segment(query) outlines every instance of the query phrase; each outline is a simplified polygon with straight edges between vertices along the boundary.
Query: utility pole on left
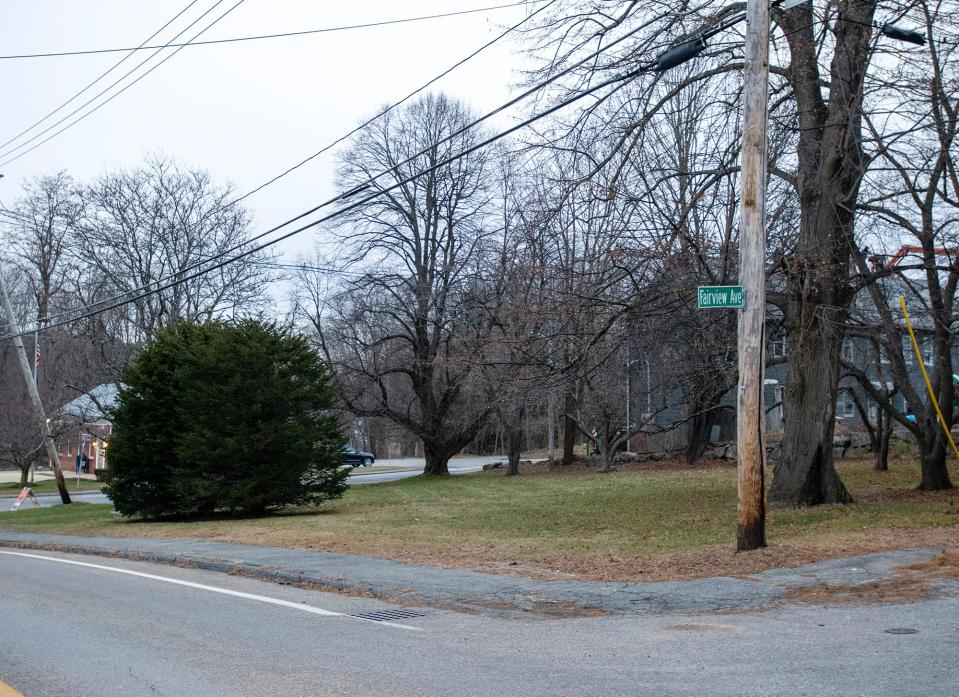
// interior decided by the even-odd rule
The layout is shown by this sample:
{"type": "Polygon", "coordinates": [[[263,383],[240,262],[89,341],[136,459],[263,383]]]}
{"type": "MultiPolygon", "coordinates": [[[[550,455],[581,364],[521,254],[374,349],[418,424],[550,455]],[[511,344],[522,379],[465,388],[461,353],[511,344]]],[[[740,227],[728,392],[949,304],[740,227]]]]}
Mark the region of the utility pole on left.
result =
{"type": "Polygon", "coordinates": [[[13,311],[1,268],[0,271],[0,294],[6,319],[7,331],[13,335],[14,352],[17,357],[27,388],[32,403],[37,416],[50,462],[54,473],[62,503],[69,504],[71,500],[61,468],[53,437],[26,354],[13,311]]]}

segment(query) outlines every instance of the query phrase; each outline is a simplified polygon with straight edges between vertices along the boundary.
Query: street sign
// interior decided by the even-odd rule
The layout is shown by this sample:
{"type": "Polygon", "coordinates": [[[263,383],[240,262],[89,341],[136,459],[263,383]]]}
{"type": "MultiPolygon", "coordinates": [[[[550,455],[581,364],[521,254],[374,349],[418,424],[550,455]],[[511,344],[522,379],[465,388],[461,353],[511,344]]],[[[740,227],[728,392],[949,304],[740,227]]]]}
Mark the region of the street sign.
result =
{"type": "Polygon", "coordinates": [[[697,296],[699,309],[726,308],[745,308],[745,298],[742,286],[699,286],[697,296]]]}

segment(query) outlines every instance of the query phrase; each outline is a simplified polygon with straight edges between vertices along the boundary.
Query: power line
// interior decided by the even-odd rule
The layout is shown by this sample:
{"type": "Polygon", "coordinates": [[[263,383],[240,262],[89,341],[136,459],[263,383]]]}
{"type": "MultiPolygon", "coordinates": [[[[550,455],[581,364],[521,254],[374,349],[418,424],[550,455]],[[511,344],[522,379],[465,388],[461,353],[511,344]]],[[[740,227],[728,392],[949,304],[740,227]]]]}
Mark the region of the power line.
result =
{"type": "MultiPolygon", "coordinates": [[[[5,148],[64,108],[96,84],[128,59],[134,55],[135,50],[131,50],[129,54],[113,65],[95,79],[53,110],[6,142],[0,144],[0,149],[5,148]]],[[[160,28],[144,40],[136,50],[145,45],[191,8],[199,0],[193,0],[188,4],[182,10],[160,28]]]]}
{"type": "Polygon", "coordinates": [[[101,54],[128,51],[132,52],[160,48],[212,45],[280,38],[285,38],[387,26],[481,13],[520,6],[526,4],[527,0],[516,2],[466,10],[365,23],[270,34],[266,34],[182,43],[171,43],[160,45],[145,45],[129,48],[111,48],[24,54],[0,55],[0,60],[41,58],[101,54]]]}
{"type": "MultiPolygon", "coordinates": [[[[649,26],[657,20],[655,18],[636,27],[617,39],[594,51],[588,55],[490,112],[410,157],[395,166],[372,177],[364,184],[356,187],[350,191],[328,200],[242,243],[203,260],[194,263],[166,277],[151,282],[138,289],[131,290],[107,300],[95,302],[81,309],[86,309],[106,302],[111,304],[90,314],[98,314],[166,289],[223,266],[223,263],[184,278],[182,274],[196,269],[205,264],[242,249],[249,244],[277,231],[325,207],[346,199],[368,188],[380,177],[410,162],[432,148],[445,143],[522,100],[573,71],[649,26]],[[149,288],[158,283],[164,284],[150,291],[149,288]],[[130,293],[140,293],[131,299],[130,293]]],[[[226,263],[231,263],[286,239],[304,230],[326,221],[327,217],[317,221],[255,248],[242,253],[226,263]]],[[[712,36],[742,19],[739,15],[704,33],[704,36],[712,36]]],[[[51,324],[48,317],[37,321],[44,323],[45,328],[57,326],[81,319],[89,314],[51,324]]],[[[526,21],[539,12],[554,4],[556,0],[552,0],[528,17],[526,21]]],[[[660,58],[640,68],[640,72],[655,67],[660,58]]],[[[553,108],[524,123],[528,124],[556,110],[553,108]]],[[[393,189],[395,185],[363,200],[364,202],[372,200],[381,193],[393,189]]],[[[333,214],[335,215],[353,208],[355,204],[333,214]]],[[[506,134],[514,132],[516,128],[508,130],[506,134]]],[[[702,36],[693,41],[703,41],[702,36]]],[[[574,97],[573,102],[583,96],[574,97]]],[[[364,127],[360,125],[354,132],[364,127]]],[[[68,313],[61,313],[58,317],[68,313]]],[[[590,90],[587,94],[596,90],[590,90]]],[[[366,123],[372,122],[375,118],[366,123]]],[[[349,136],[344,136],[341,140],[349,136]]]]}
{"type": "Polygon", "coordinates": [[[360,124],[347,133],[333,141],[287,169],[239,197],[227,205],[233,205],[251,196],[303,166],[319,156],[325,153],[400,106],[428,88],[508,35],[559,0],[550,0],[519,22],[511,26],[495,37],[478,48],[399,100],[391,104],[383,110],[360,124]]]}
{"type": "Polygon", "coordinates": [[[366,272],[361,271],[351,271],[346,269],[330,266],[321,266],[313,264],[298,263],[262,262],[259,265],[269,269],[312,272],[329,273],[364,275],[366,272]]]}
{"type": "MultiPolygon", "coordinates": [[[[83,114],[52,134],[15,156],[8,157],[13,153],[47,133],[93,102],[132,74],[164,49],[158,49],[113,83],[66,116],[26,141],[4,153],[0,154],[0,158],[9,158],[0,163],[1,168],[21,158],[91,115],[146,77],[181,51],[196,38],[204,33],[231,13],[246,0],[238,0],[229,9],[211,22],[192,37],[184,44],[174,50],[153,66],[89,111],[83,114]]],[[[171,42],[183,34],[224,1],[218,0],[214,5],[174,37],[171,42]]]]}
{"type": "MultiPolygon", "coordinates": [[[[615,84],[627,82],[652,68],[652,64],[646,64],[625,74],[608,79],[572,96],[525,120],[431,166],[393,183],[357,201],[275,238],[188,275],[176,279],[156,288],[101,308],[89,311],[71,318],[48,324],[44,323],[44,329],[53,328],[85,319],[136,301],[219,269],[261,251],[302,232],[322,224],[373,201],[383,194],[405,185],[418,178],[445,166],[495,142],[600,90],[615,84]]],[[[275,229],[284,227],[327,205],[344,199],[341,195],[287,221],[275,229]]],[[[35,330],[31,329],[0,337],[0,341],[28,334],[35,330]]]]}
{"type": "MultiPolygon", "coordinates": [[[[636,27],[617,39],[594,51],[583,58],[446,137],[388,169],[373,176],[365,183],[320,204],[244,242],[207,259],[188,266],[168,276],[166,280],[174,279],[150,291],[150,286],[165,281],[160,279],[110,299],[94,303],[78,309],[86,309],[113,300],[117,302],[73,318],[53,323],[47,322],[50,318],[41,318],[45,328],[53,328],[110,310],[156,293],[210,272],[260,251],[366,203],[412,180],[506,136],[614,82],[629,79],[657,67],[665,53],[624,76],[605,81],[548,109],[444,162],[379,191],[357,202],[258,246],[249,249],[223,262],[184,277],[184,273],[232,253],[325,207],[352,197],[373,185],[377,179],[409,163],[429,150],[454,138],[563,77],[654,23],[655,18],[636,27]],[[129,293],[140,293],[132,298],[129,293]]],[[[738,14],[690,41],[700,42],[743,19],[738,14]]],[[[542,11],[557,0],[553,0],[536,12],[542,11]]]]}
{"type": "MultiPolygon", "coordinates": [[[[358,132],[397,108],[482,52],[509,34],[558,1],[550,0],[525,18],[507,29],[471,53],[388,107],[286,170],[235,199],[213,210],[196,224],[201,224],[214,215],[246,199],[343,142],[358,132]]],[[[286,225],[314,212],[324,205],[335,202],[338,198],[308,211],[292,221],[266,230],[241,244],[209,257],[199,260],[184,268],[136,288],[91,304],[109,303],[126,297],[130,294],[145,291],[153,285],[166,282],[180,274],[190,271],[214,260],[220,256],[238,251],[248,244],[275,232],[286,225]]],[[[69,313],[63,312],[44,319],[51,320],[69,313]]],[[[489,115],[473,123],[470,127],[493,115],[489,115]]],[[[558,75],[543,84],[548,84],[562,75],[558,75]]]]}
{"type": "MultiPolygon", "coordinates": [[[[369,274],[369,269],[365,270],[351,270],[341,267],[302,262],[293,263],[272,261],[262,261],[257,263],[260,267],[281,271],[298,271],[357,276],[365,276],[369,274]]],[[[506,231],[508,229],[505,225],[493,229],[483,230],[482,235],[488,235],[506,231]]]]}
{"type": "Polygon", "coordinates": [[[5,208],[0,205],[0,216],[4,216],[21,223],[29,223],[34,221],[26,216],[12,210],[5,208]]]}

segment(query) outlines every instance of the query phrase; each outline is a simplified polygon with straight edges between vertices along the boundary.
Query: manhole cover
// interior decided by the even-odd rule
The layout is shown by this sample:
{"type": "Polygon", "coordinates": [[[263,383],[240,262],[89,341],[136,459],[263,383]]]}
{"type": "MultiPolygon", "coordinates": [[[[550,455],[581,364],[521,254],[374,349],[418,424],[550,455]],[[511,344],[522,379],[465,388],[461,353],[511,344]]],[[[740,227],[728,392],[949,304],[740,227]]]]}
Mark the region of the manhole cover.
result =
{"type": "Polygon", "coordinates": [[[388,610],[376,611],[351,615],[351,617],[373,621],[389,621],[414,618],[419,617],[424,617],[423,613],[408,610],[397,609],[393,610],[388,610]]]}
{"type": "Polygon", "coordinates": [[[905,635],[914,634],[918,633],[918,630],[913,628],[891,628],[883,630],[886,633],[897,635],[905,635]]]}

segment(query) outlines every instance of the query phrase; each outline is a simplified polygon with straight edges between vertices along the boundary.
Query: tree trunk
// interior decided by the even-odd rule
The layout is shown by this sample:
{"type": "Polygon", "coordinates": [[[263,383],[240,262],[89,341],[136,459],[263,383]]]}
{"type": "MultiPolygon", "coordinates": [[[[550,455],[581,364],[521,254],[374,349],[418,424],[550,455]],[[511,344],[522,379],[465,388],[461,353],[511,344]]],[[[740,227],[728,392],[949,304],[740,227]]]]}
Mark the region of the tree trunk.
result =
{"type": "Polygon", "coordinates": [[[26,466],[20,466],[21,473],[20,476],[20,487],[21,489],[29,485],[29,474],[31,465],[27,464],[26,466]]]}
{"type": "Polygon", "coordinates": [[[506,474],[508,476],[519,475],[519,464],[521,453],[521,447],[524,434],[523,419],[523,415],[526,409],[520,410],[519,417],[515,424],[510,425],[507,429],[508,449],[508,464],[506,474]]]}
{"type": "Polygon", "coordinates": [[[769,491],[769,499],[793,505],[809,505],[851,503],[852,498],[834,468],[832,450],[839,363],[839,345],[842,339],[841,322],[832,317],[825,317],[825,308],[807,306],[800,310],[799,321],[788,326],[789,345],[792,350],[784,399],[785,415],[782,456],[775,466],[773,483],[769,491]]]}
{"type": "Polygon", "coordinates": [[[888,471],[888,460],[889,446],[893,429],[891,413],[886,409],[881,409],[878,420],[877,426],[878,432],[873,444],[874,458],[874,469],[877,471],[888,471]]]}
{"type": "MultiPolygon", "coordinates": [[[[928,491],[952,489],[947,467],[947,441],[932,400],[927,398],[923,413],[922,433],[917,440],[920,448],[921,480],[918,489],[928,491]]],[[[936,356],[939,360],[934,380],[936,397],[947,423],[952,423],[952,366],[950,360],[947,364],[944,351],[936,356]]]]}
{"type": "MultiPolygon", "coordinates": [[[[936,432],[930,434],[927,429],[917,440],[920,449],[921,479],[918,489],[925,491],[934,491],[951,489],[952,487],[946,463],[946,444],[943,436],[936,432]]],[[[939,429],[940,425],[935,422],[926,421],[926,427],[939,429]]]]}
{"type": "Polygon", "coordinates": [[[563,451],[561,465],[570,465],[574,458],[574,449],[577,430],[577,425],[572,415],[576,407],[576,398],[572,391],[567,391],[564,396],[563,438],[563,451]]]}
{"type": "Polygon", "coordinates": [[[611,472],[616,470],[615,457],[615,447],[603,440],[598,445],[600,453],[602,464],[599,471],[603,473],[611,472]]]}
{"type": "Polygon", "coordinates": [[[850,250],[857,244],[854,233],[855,213],[863,172],[861,108],[864,80],[870,56],[875,4],[864,0],[840,0],[835,28],[835,47],[827,81],[821,71],[814,32],[810,5],[781,14],[792,58],[789,75],[798,108],[797,191],[800,208],[799,230],[794,246],[784,261],[786,284],[783,312],[787,333],[790,370],[784,400],[785,419],[781,458],[775,468],[769,499],[796,505],[852,502],[852,498],[833,467],[832,444],[842,331],[852,294],[849,283],[850,250]],[[823,96],[823,82],[829,83],[829,99],[823,96]]]}
{"type": "Polygon", "coordinates": [[[694,415],[689,425],[686,455],[688,464],[692,464],[702,457],[709,442],[712,429],[718,420],[719,410],[717,400],[710,400],[710,404],[706,404],[706,400],[697,400],[692,407],[694,415]]]}
{"type": "Polygon", "coordinates": [[[424,440],[423,444],[425,460],[424,475],[449,475],[448,462],[449,458],[456,453],[451,453],[448,448],[443,445],[424,440]]]}

